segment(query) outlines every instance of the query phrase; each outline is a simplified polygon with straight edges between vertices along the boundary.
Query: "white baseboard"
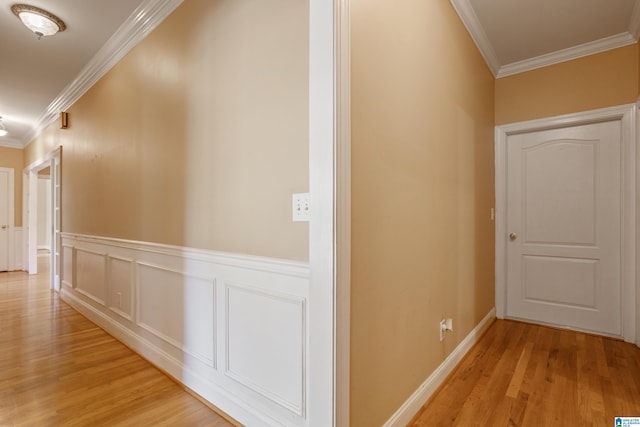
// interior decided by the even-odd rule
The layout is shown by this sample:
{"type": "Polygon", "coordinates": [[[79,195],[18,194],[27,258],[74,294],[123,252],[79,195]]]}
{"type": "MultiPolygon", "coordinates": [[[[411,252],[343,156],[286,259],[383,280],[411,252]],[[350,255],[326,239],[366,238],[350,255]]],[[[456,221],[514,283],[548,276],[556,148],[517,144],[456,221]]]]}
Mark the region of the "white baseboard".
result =
{"type": "Polygon", "coordinates": [[[488,328],[496,318],[495,306],[465,338],[444,361],[392,416],[384,425],[384,427],[405,427],[412,419],[448,376],[488,328]]]}

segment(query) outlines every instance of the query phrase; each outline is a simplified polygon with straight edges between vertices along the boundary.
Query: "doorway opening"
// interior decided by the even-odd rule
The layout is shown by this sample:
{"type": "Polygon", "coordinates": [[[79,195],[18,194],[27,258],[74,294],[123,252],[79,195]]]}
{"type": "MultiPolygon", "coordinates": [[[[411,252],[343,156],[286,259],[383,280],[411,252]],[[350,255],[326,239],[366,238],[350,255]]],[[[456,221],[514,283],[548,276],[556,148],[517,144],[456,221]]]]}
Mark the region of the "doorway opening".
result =
{"type": "Polygon", "coordinates": [[[42,159],[28,166],[24,171],[23,223],[25,227],[23,247],[24,251],[24,257],[27,261],[25,270],[31,275],[36,274],[44,268],[49,268],[50,288],[59,291],[61,282],[60,275],[61,263],[60,259],[61,207],[61,162],[62,146],[42,159]]]}
{"type": "Polygon", "coordinates": [[[51,177],[51,167],[49,166],[37,172],[38,181],[37,188],[37,242],[38,264],[37,266],[38,274],[49,273],[50,269],[51,242],[52,238],[51,227],[52,212],[51,207],[52,198],[51,177]]]}

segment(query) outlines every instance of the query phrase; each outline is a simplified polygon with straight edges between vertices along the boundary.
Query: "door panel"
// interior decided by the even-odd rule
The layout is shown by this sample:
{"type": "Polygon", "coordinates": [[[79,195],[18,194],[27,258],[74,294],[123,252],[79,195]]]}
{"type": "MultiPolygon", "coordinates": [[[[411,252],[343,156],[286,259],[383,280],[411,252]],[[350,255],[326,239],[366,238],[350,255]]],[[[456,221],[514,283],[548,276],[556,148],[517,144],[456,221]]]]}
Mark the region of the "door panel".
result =
{"type": "Polygon", "coordinates": [[[9,172],[4,170],[0,170],[0,271],[8,271],[9,243],[9,214],[8,210],[9,202],[9,172]]]}
{"type": "Polygon", "coordinates": [[[594,170],[598,168],[597,141],[582,141],[558,140],[547,142],[541,145],[526,146],[521,148],[522,165],[524,169],[522,173],[526,210],[524,234],[528,243],[550,244],[595,245],[595,207],[597,195],[594,170]]]}
{"type": "Polygon", "coordinates": [[[523,282],[524,299],[530,301],[536,301],[580,307],[596,308],[596,293],[599,261],[591,259],[586,259],[555,257],[545,257],[524,255],[523,260],[523,282]],[[564,283],[571,283],[575,286],[565,286],[564,283]]]}
{"type": "Polygon", "coordinates": [[[614,335],[621,335],[620,229],[621,225],[621,123],[614,121],[509,136],[507,144],[508,201],[507,224],[510,239],[507,246],[507,316],[614,335]]]}

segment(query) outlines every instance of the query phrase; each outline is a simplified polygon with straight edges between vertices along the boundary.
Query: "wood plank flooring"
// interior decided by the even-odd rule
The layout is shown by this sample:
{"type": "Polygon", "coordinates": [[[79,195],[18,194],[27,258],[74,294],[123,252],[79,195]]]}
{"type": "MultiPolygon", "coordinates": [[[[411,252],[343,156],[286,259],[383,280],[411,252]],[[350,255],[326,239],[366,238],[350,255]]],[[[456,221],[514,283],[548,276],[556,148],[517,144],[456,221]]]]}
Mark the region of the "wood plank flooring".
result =
{"type": "Polygon", "coordinates": [[[48,289],[48,277],[46,273],[31,277],[21,273],[0,273],[0,426],[207,426],[218,427],[234,425],[217,414],[152,365],[71,308],[48,289]]]}
{"type": "Polygon", "coordinates": [[[613,426],[615,416],[640,417],[640,349],[634,345],[602,337],[518,322],[497,320],[410,424],[415,427],[430,426],[533,426],[613,426]]]}
{"type": "MultiPolygon", "coordinates": [[[[46,273],[31,277],[23,273],[0,273],[0,426],[205,426],[220,427],[233,425],[182,389],[179,385],[71,308],[48,289],[48,277],[46,273]]],[[[611,426],[615,416],[640,416],[640,349],[631,344],[596,336],[510,321],[496,321],[412,422],[414,427],[435,426],[611,426]]]]}

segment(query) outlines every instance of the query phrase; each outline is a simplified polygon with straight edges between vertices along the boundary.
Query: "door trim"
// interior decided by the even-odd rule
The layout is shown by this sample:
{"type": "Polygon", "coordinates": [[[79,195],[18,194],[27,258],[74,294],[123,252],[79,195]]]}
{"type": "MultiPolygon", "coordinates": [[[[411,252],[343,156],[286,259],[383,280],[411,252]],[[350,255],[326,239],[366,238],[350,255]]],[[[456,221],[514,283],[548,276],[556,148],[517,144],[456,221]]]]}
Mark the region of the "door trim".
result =
{"type": "Polygon", "coordinates": [[[335,425],[339,427],[349,427],[350,415],[350,322],[351,290],[350,286],[351,266],[351,123],[350,36],[350,0],[336,0],[336,7],[336,113],[335,196],[336,203],[335,238],[335,294],[334,298],[336,323],[335,342],[336,349],[335,372],[335,394],[336,406],[335,425]]]}
{"type": "Polygon", "coordinates": [[[311,215],[309,226],[310,299],[314,302],[309,314],[310,327],[309,358],[311,367],[309,381],[309,427],[348,425],[349,415],[349,279],[350,195],[348,154],[350,138],[349,118],[348,20],[349,0],[310,0],[309,64],[309,186],[311,197],[311,215]]]}
{"type": "MultiPolygon", "coordinates": [[[[61,184],[58,179],[54,174],[56,167],[54,164],[56,160],[60,163],[62,154],[62,146],[59,147],[47,154],[42,158],[32,163],[23,169],[24,176],[23,183],[23,188],[29,187],[29,196],[23,198],[23,216],[27,222],[22,227],[26,230],[23,234],[23,250],[25,251],[26,257],[23,263],[26,267],[25,269],[30,275],[37,274],[37,184],[38,178],[37,174],[39,170],[50,167],[52,172],[51,177],[52,192],[51,197],[53,210],[57,195],[55,193],[56,189],[56,185],[61,184]]],[[[51,243],[50,266],[50,289],[59,290],[59,273],[58,268],[55,264],[56,251],[59,240],[56,240],[55,229],[56,216],[52,214],[50,231],[51,243]]]]}
{"type": "Polygon", "coordinates": [[[14,169],[2,167],[0,170],[8,172],[8,191],[7,195],[8,203],[7,210],[8,208],[7,229],[7,246],[8,244],[7,253],[7,266],[9,272],[15,270],[15,244],[14,240],[15,224],[14,212],[15,208],[14,204],[15,200],[15,192],[14,169]]]}
{"type": "Polygon", "coordinates": [[[507,228],[507,140],[510,135],[606,121],[621,121],[621,145],[622,167],[621,186],[622,190],[621,247],[621,262],[622,298],[621,310],[622,322],[622,338],[628,342],[636,342],[636,314],[638,310],[636,298],[637,290],[635,257],[636,253],[636,224],[639,220],[636,215],[636,170],[640,169],[639,162],[636,158],[636,103],[619,106],[497,126],[495,130],[495,173],[496,213],[495,242],[496,246],[495,263],[495,297],[497,318],[504,319],[506,314],[507,228]]]}

